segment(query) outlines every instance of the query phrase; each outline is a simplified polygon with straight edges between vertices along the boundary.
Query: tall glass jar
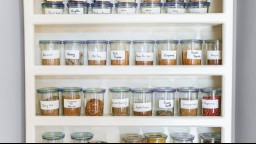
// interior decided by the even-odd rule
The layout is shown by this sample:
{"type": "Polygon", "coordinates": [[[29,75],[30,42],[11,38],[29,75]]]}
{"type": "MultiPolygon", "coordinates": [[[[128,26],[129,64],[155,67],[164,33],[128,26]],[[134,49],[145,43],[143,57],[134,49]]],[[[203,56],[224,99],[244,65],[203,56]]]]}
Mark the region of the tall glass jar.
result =
{"type": "Polygon", "coordinates": [[[103,41],[99,40],[100,41],[87,41],[86,44],[87,42],[88,58],[88,65],[106,65],[107,61],[107,46],[108,42],[107,41],[103,41]]]}
{"type": "Polygon", "coordinates": [[[77,41],[71,40],[73,41],[64,41],[63,44],[64,42],[65,54],[65,59],[66,65],[84,65],[84,50],[85,42],[83,41],[77,41]]]}
{"type": "Polygon", "coordinates": [[[63,112],[63,116],[80,116],[81,114],[81,94],[83,89],[81,88],[75,87],[71,87],[69,88],[64,88],[61,90],[62,94],[62,102],[63,112]]]}
{"type": "Polygon", "coordinates": [[[136,116],[152,116],[153,106],[153,95],[154,91],[155,90],[146,88],[143,88],[139,89],[134,89],[132,90],[133,94],[133,115],[136,116]]]}
{"type": "Polygon", "coordinates": [[[198,13],[200,14],[207,13],[209,12],[210,2],[189,2],[191,3],[187,3],[188,11],[190,13],[198,13]]]}
{"type": "Polygon", "coordinates": [[[162,3],[156,2],[151,2],[153,3],[149,2],[145,2],[140,4],[141,9],[141,13],[144,14],[161,14],[162,3]]]}
{"type": "Polygon", "coordinates": [[[146,141],[146,143],[166,143],[167,137],[167,135],[163,133],[148,133],[144,134],[146,141]]]}
{"type": "Polygon", "coordinates": [[[200,40],[183,40],[182,42],[181,40],[182,50],[182,61],[183,65],[201,65],[202,61],[202,41],[200,40]]]}
{"type": "Polygon", "coordinates": [[[41,49],[41,53],[42,65],[60,65],[61,59],[61,51],[62,41],[45,40],[41,40],[43,41],[39,41],[40,49],[41,49]]]}
{"type": "Polygon", "coordinates": [[[221,99],[222,91],[221,89],[207,88],[201,90],[203,94],[202,103],[202,108],[203,116],[221,116],[221,99]]]}
{"type": "Polygon", "coordinates": [[[207,59],[206,57],[207,61],[207,65],[222,65],[222,49],[221,42],[218,40],[207,40],[206,42],[205,40],[205,44],[207,59]]]}
{"type": "Polygon", "coordinates": [[[111,65],[120,65],[125,66],[129,65],[129,57],[131,41],[110,41],[111,55],[111,65]]]}
{"type": "Polygon", "coordinates": [[[154,106],[155,110],[155,115],[158,116],[174,116],[174,109],[175,99],[176,89],[171,88],[167,87],[165,88],[156,88],[155,91],[155,102],[154,106]]]}
{"type": "Polygon", "coordinates": [[[117,13],[120,14],[136,14],[136,12],[138,4],[134,2],[119,2],[115,4],[115,5],[117,9],[117,13]]]}
{"type": "Polygon", "coordinates": [[[156,42],[157,44],[158,53],[159,65],[177,65],[177,47],[179,42],[175,40],[171,41],[165,40],[161,41],[158,41],[156,42]]]}
{"type": "Polygon", "coordinates": [[[133,44],[134,42],[135,52],[135,61],[136,65],[153,65],[154,63],[154,46],[155,42],[153,41],[134,41],[133,44]]]}
{"type": "Polygon", "coordinates": [[[121,87],[119,88],[110,88],[110,94],[112,97],[112,115],[115,116],[129,116],[130,114],[130,106],[131,92],[130,94],[131,89],[129,88],[121,87]]]}
{"type": "Polygon", "coordinates": [[[144,139],[145,140],[143,136],[138,134],[125,134],[122,139],[122,142],[125,143],[144,143],[144,139]]]}
{"type": "Polygon", "coordinates": [[[182,116],[197,116],[198,108],[198,104],[199,102],[198,97],[199,89],[193,88],[180,88],[179,90],[178,88],[179,96],[179,115],[182,116]]]}
{"type": "Polygon", "coordinates": [[[112,12],[113,4],[109,2],[95,2],[97,3],[92,3],[91,5],[92,9],[92,13],[95,14],[111,14],[112,12]]]}
{"type": "Polygon", "coordinates": [[[104,110],[104,95],[106,90],[104,89],[86,89],[84,90],[85,96],[85,115],[88,116],[103,116],[104,110]]]}
{"type": "Polygon", "coordinates": [[[201,134],[200,138],[200,140],[201,138],[200,143],[221,143],[221,134],[217,133],[203,133],[205,134],[201,134]]]}
{"type": "Polygon", "coordinates": [[[92,133],[86,132],[76,132],[71,134],[72,143],[89,143],[89,141],[93,139],[94,135],[92,133]]]}
{"type": "Polygon", "coordinates": [[[42,6],[43,13],[47,15],[57,15],[62,14],[64,13],[64,9],[65,5],[62,3],[46,2],[48,3],[43,3],[42,6]]]}
{"type": "Polygon", "coordinates": [[[193,143],[194,139],[194,136],[186,133],[175,133],[177,134],[172,134],[171,137],[173,141],[173,143],[193,143]]]}
{"type": "Polygon", "coordinates": [[[164,5],[165,13],[174,14],[182,14],[186,13],[186,3],[182,2],[168,2],[164,3],[164,5]]]}
{"type": "Polygon", "coordinates": [[[63,139],[65,138],[65,134],[61,132],[46,132],[48,133],[44,133],[42,136],[43,141],[41,142],[46,143],[63,143],[63,139]]]}
{"type": "Polygon", "coordinates": [[[88,10],[90,6],[90,4],[85,2],[69,2],[67,5],[68,9],[68,13],[70,14],[77,15],[88,14],[88,10]]]}
{"type": "Polygon", "coordinates": [[[59,116],[59,89],[57,88],[42,88],[37,90],[38,98],[39,96],[40,106],[41,116],[59,116]]]}

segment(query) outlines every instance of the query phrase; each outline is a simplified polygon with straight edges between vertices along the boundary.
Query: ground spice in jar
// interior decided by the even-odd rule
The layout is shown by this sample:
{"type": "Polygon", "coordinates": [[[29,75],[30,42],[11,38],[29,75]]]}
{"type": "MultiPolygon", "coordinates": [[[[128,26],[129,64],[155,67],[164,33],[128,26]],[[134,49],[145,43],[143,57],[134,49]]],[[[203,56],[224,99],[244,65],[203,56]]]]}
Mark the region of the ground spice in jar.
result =
{"type": "MultiPolygon", "coordinates": [[[[129,52],[127,51],[125,51],[125,60],[117,60],[119,59],[113,60],[115,58],[111,58],[111,65],[129,65],[129,52]]],[[[111,55],[111,57],[112,57],[112,56],[111,55]]]]}
{"type": "Polygon", "coordinates": [[[197,116],[197,109],[181,109],[180,111],[180,115],[183,116],[197,116]]]}
{"type": "Polygon", "coordinates": [[[44,116],[59,116],[59,108],[58,105],[59,107],[59,98],[58,96],[54,96],[48,99],[44,99],[42,102],[41,100],[41,115],[44,116]],[[46,102],[50,102],[57,103],[56,105],[58,106],[54,106],[53,104],[45,104],[47,105],[43,104],[46,102]],[[58,107],[58,108],[54,109],[49,109],[49,106],[54,107],[58,107]]]}
{"type": "Polygon", "coordinates": [[[106,60],[96,61],[98,60],[89,60],[88,63],[88,65],[106,65],[106,60]]]}
{"type": "Polygon", "coordinates": [[[222,65],[222,60],[208,60],[208,65],[222,65]]]}
{"type": "Polygon", "coordinates": [[[167,109],[167,111],[163,110],[159,110],[156,112],[156,116],[174,116],[174,113],[172,111],[168,111],[167,109]]]}
{"type": "Polygon", "coordinates": [[[177,60],[171,59],[167,60],[169,59],[160,59],[160,63],[158,64],[163,65],[177,65],[177,60]]]}
{"type": "Polygon", "coordinates": [[[85,115],[88,116],[102,116],[103,114],[104,102],[98,99],[93,99],[89,100],[86,104],[85,111],[85,115]]]}
{"type": "Polygon", "coordinates": [[[180,99],[180,116],[197,116],[198,106],[198,100],[188,100],[180,99]]]}
{"type": "Polygon", "coordinates": [[[77,96],[62,96],[63,106],[63,115],[66,116],[80,116],[81,112],[81,102],[80,95],[75,95],[77,96]]]}
{"type": "Polygon", "coordinates": [[[188,59],[188,55],[187,50],[183,50],[182,58],[183,60],[183,65],[201,65],[201,59],[188,59]]]}
{"type": "Polygon", "coordinates": [[[130,111],[129,107],[121,108],[114,108],[113,106],[112,110],[113,116],[129,116],[129,111],[130,111]]]}
{"type": "Polygon", "coordinates": [[[153,65],[153,61],[136,61],[136,65],[153,65]]]}
{"type": "Polygon", "coordinates": [[[203,96],[203,115],[206,116],[221,116],[221,96],[203,96]]]}
{"type": "Polygon", "coordinates": [[[152,111],[147,111],[145,112],[134,112],[134,116],[152,116],[152,111]]]}
{"type": "Polygon", "coordinates": [[[42,61],[42,65],[60,65],[60,59],[43,59],[42,61]]]}

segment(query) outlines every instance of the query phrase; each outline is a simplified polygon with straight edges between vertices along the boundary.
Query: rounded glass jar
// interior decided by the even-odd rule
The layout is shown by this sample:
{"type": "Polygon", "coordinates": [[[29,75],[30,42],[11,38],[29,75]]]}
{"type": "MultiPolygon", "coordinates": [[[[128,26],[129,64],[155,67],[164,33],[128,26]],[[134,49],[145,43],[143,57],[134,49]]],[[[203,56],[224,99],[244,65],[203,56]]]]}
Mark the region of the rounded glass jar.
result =
{"type": "Polygon", "coordinates": [[[89,141],[93,139],[94,135],[92,133],[86,132],[76,132],[71,134],[72,143],[89,143],[89,141]]]}
{"type": "Polygon", "coordinates": [[[64,13],[64,9],[65,5],[62,3],[46,2],[48,3],[43,3],[42,6],[43,14],[50,15],[55,15],[62,14],[64,13]]]}
{"type": "Polygon", "coordinates": [[[183,0],[166,0],[166,2],[181,2],[179,3],[184,2],[186,1],[183,0]]]}
{"type": "Polygon", "coordinates": [[[199,102],[198,97],[199,89],[193,88],[180,88],[179,90],[178,88],[179,96],[179,107],[178,111],[180,116],[197,116],[198,108],[198,104],[199,102]]]}
{"type": "Polygon", "coordinates": [[[220,41],[218,40],[208,40],[206,41],[205,42],[206,53],[207,59],[206,57],[207,61],[207,65],[222,65],[222,46],[220,41]]]}
{"type": "Polygon", "coordinates": [[[91,4],[92,10],[92,14],[111,14],[112,12],[113,4],[109,2],[95,2],[97,3],[93,3],[91,4]]]}
{"type": "Polygon", "coordinates": [[[59,107],[60,109],[59,102],[59,89],[57,88],[42,88],[37,90],[37,94],[39,98],[40,106],[40,112],[41,116],[59,116],[59,107]]]}
{"type": "Polygon", "coordinates": [[[135,61],[136,65],[153,65],[154,63],[154,46],[155,42],[153,41],[134,41],[133,44],[134,42],[135,52],[135,61]]]}
{"type": "Polygon", "coordinates": [[[84,90],[85,96],[85,115],[88,116],[103,116],[104,110],[104,95],[106,90],[104,89],[86,89],[84,90]]]}
{"type": "Polygon", "coordinates": [[[203,133],[205,134],[201,134],[200,139],[201,143],[221,143],[221,134],[217,133],[203,133]]]}
{"type": "Polygon", "coordinates": [[[134,2],[119,2],[115,4],[115,6],[117,9],[117,14],[136,14],[136,12],[138,4],[134,2]]]}
{"type": "Polygon", "coordinates": [[[132,90],[133,96],[133,115],[136,116],[152,116],[153,104],[153,95],[154,91],[155,90],[146,88],[143,88],[139,89],[134,89],[132,90]]]}
{"type": "Polygon", "coordinates": [[[64,42],[65,56],[65,61],[66,65],[84,65],[84,52],[85,42],[83,41],[76,41],[72,40],[74,41],[64,41],[63,44],[64,42]]]}
{"type": "Polygon", "coordinates": [[[65,134],[61,132],[46,132],[48,133],[44,133],[42,136],[43,141],[41,142],[46,143],[63,143],[63,139],[65,138],[65,134]]]}
{"type": "Polygon", "coordinates": [[[80,3],[87,2],[87,0],[68,0],[68,2],[75,2],[80,3]]]}
{"type": "Polygon", "coordinates": [[[156,42],[157,44],[158,53],[159,65],[177,65],[177,50],[178,44],[179,42],[174,40],[172,41],[165,40],[161,41],[158,41],[156,42]]]}
{"type": "Polygon", "coordinates": [[[194,136],[186,133],[178,133],[176,134],[172,134],[171,137],[173,141],[173,143],[193,143],[194,139],[194,136]]]}
{"type": "Polygon", "coordinates": [[[221,89],[207,88],[201,90],[203,94],[202,103],[202,108],[203,116],[221,116],[221,99],[222,91],[221,89]]]}
{"type": "Polygon", "coordinates": [[[167,137],[167,135],[162,133],[148,133],[144,134],[144,135],[146,143],[166,143],[167,137]]]}
{"type": "Polygon", "coordinates": [[[204,43],[200,40],[183,40],[182,42],[181,40],[182,52],[182,64],[185,65],[201,65],[202,61],[202,43],[204,43]]]}
{"type": "Polygon", "coordinates": [[[87,41],[86,44],[87,42],[88,58],[88,65],[106,65],[107,61],[107,46],[108,42],[107,41],[103,41],[100,40],[96,41],[87,41]]]}
{"type": "Polygon", "coordinates": [[[166,2],[168,3],[164,3],[164,7],[165,13],[174,14],[182,14],[186,13],[186,3],[182,2],[166,2]]]}
{"type": "Polygon", "coordinates": [[[68,13],[71,14],[77,15],[88,14],[88,10],[90,6],[90,4],[85,2],[69,2],[67,5],[68,9],[68,13]]]}
{"type": "Polygon", "coordinates": [[[143,136],[138,134],[125,134],[122,139],[122,142],[125,143],[144,143],[144,139],[145,140],[143,136]]]}
{"type": "Polygon", "coordinates": [[[62,41],[45,40],[41,41],[39,41],[39,43],[41,51],[41,64],[44,65],[60,65],[61,59],[61,53],[62,41]]]}
{"type": "Polygon", "coordinates": [[[209,11],[210,3],[208,2],[189,2],[191,3],[187,3],[188,12],[191,13],[200,13],[198,14],[208,13],[209,11]]]}
{"type": "Polygon", "coordinates": [[[120,41],[116,40],[118,41],[110,41],[111,57],[111,65],[120,65],[125,66],[129,65],[130,49],[131,41],[120,41]]]}
{"type": "Polygon", "coordinates": [[[141,12],[143,14],[161,14],[162,3],[156,2],[150,3],[152,2],[145,2],[140,4],[141,12]]]}

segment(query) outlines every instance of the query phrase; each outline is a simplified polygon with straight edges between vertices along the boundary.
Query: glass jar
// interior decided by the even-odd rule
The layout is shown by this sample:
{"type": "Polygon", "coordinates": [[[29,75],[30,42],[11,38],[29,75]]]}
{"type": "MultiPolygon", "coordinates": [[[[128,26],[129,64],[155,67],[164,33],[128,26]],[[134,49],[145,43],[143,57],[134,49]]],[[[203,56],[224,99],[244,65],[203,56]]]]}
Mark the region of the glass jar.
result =
{"type": "Polygon", "coordinates": [[[122,142],[125,143],[144,143],[144,139],[145,140],[143,136],[138,134],[125,134],[122,139],[122,142]]]}
{"type": "Polygon", "coordinates": [[[111,55],[111,65],[124,65],[122,66],[127,65],[125,66],[129,65],[129,56],[130,46],[131,42],[129,41],[110,41],[111,55]]]}
{"type": "Polygon", "coordinates": [[[134,41],[133,44],[134,42],[135,52],[135,61],[136,65],[153,65],[154,63],[154,46],[155,42],[153,41],[134,41]]]}
{"type": "Polygon", "coordinates": [[[156,88],[155,91],[155,112],[156,116],[174,116],[174,109],[175,99],[176,89],[171,88],[167,87],[165,88],[156,88]]]}
{"type": "Polygon", "coordinates": [[[118,2],[120,3],[116,3],[115,6],[117,9],[117,13],[120,14],[136,14],[136,12],[138,4],[134,2],[118,2]]]}
{"type": "Polygon", "coordinates": [[[222,51],[221,42],[218,40],[208,40],[206,41],[205,42],[206,51],[207,55],[206,53],[207,57],[207,65],[222,65],[222,51]]]}
{"type": "Polygon", "coordinates": [[[182,2],[166,2],[168,3],[164,3],[164,5],[165,13],[174,14],[182,14],[186,13],[186,3],[182,2]]]}
{"type": "Polygon", "coordinates": [[[88,58],[88,65],[106,65],[107,61],[107,41],[103,41],[99,40],[100,41],[87,41],[86,44],[87,42],[88,58]]]}
{"type": "Polygon", "coordinates": [[[90,6],[90,4],[85,2],[69,2],[67,5],[68,9],[68,13],[71,14],[80,15],[84,14],[88,14],[88,10],[90,6]]]}
{"type": "Polygon", "coordinates": [[[83,41],[76,41],[72,40],[74,41],[64,41],[65,57],[65,61],[66,65],[84,65],[84,48],[85,42],[83,41]]]}
{"type": "Polygon", "coordinates": [[[198,106],[199,100],[198,102],[198,97],[199,89],[193,88],[180,88],[179,90],[178,88],[179,96],[179,115],[182,116],[197,116],[198,106]]]}
{"type": "Polygon", "coordinates": [[[156,42],[157,44],[158,53],[159,65],[177,65],[177,47],[179,42],[174,40],[175,41],[170,41],[165,40],[161,41],[158,41],[156,42]]]}
{"type": "Polygon", "coordinates": [[[150,3],[152,2],[145,2],[140,4],[141,9],[141,13],[144,14],[161,14],[161,11],[162,3],[156,2],[150,3]]]}
{"type": "Polygon", "coordinates": [[[202,41],[200,40],[183,40],[182,42],[181,40],[182,50],[182,61],[183,65],[201,65],[202,61],[202,41]]]}
{"type": "Polygon", "coordinates": [[[75,87],[71,88],[73,87],[69,88],[64,88],[61,90],[62,94],[62,102],[63,112],[63,116],[80,116],[81,114],[81,93],[83,89],[81,88],[75,87]]]}
{"type": "Polygon", "coordinates": [[[189,2],[208,2],[208,0],[189,0],[189,2]]]}
{"type": "Polygon", "coordinates": [[[59,89],[57,88],[42,88],[37,90],[38,98],[39,96],[40,106],[41,116],[59,116],[59,89]]]}
{"type": "Polygon", "coordinates": [[[115,116],[129,116],[130,114],[130,104],[131,92],[130,94],[131,89],[129,88],[125,88],[126,87],[122,88],[110,88],[110,94],[112,97],[112,115],[115,116]]]}
{"type": "Polygon", "coordinates": [[[65,138],[65,134],[61,132],[48,132],[46,133],[45,133],[42,135],[43,143],[63,143],[63,139],[65,138]]]}
{"type": "Polygon", "coordinates": [[[68,2],[77,2],[78,3],[87,2],[87,0],[68,0],[68,2]]]}
{"type": "Polygon", "coordinates": [[[94,135],[92,133],[86,132],[76,132],[71,134],[72,143],[89,143],[89,141],[93,139],[94,135]]]}
{"type": "Polygon", "coordinates": [[[62,14],[64,13],[64,9],[65,5],[62,3],[46,2],[48,3],[43,3],[42,6],[43,13],[47,15],[55,15],[62,14]]]}
{"type": "Polygon", "coordinates": [[[183,0],[166,0],[166,2],[180,2],[180,3],[185,1],[183,0]]]}
{"type": "Polygon", "coordinates": [[[221,143],[221,134],[217,133],[203,133],[205,134],[201,134],[200,139],[201,143],[221,143]]]}
{"type": "Polygon", "coordinates": [[[201,90],[203,94],[202,103],[202,108],[203,116],[221,116],[221,96],[222,91],[221,89],[207,88],[201,90]]]}
{"type": "Polygon", "coordinates": [[[193,143],[194,139],[194,136],[186,133],[175,133],[177,134],[172,134],[171,137],[173,139],[173,143],[193,143]]]}
{"type": "Polygon", "coordinates": [[[92,9],[92,13],[95,14],[111,14],[112,12],[113,4],[109,2],[95,2],[97,3],[92,3],[91,5],[92,9]]]}
{"type": "Polygon", "coordinates": [[[148,133],[144,134],[144,135],[146,143],[166,143],[167,135],[162,133],[148,133]]]}
{"type": "Polygon", "coordinates": [[[208,13],[209,11],[210,3],[208,2],[189,2],[191,3],[187,3],[188,11],[190,13],[200,13],[198,14],[208,13]]]}
{"type": "Polygon", "coordinates": [[[104,110],[104,94],[106,90],[104,89],[86,89],[84,90],[85,96],[85,115],[88,116],[103,116],[104,110]]]}
{"type": "Polygon", "coordinates": [[[41,53],[42,65],[60,65],[61,57],[61,51],[62,41],[56,41],[46,40],[42,40],[44,41],[39,41],[40,49],[41,49],[41,53]]]}
{"type": "Polygon", "coordinates": [[[146,88],[143,88],[139,89],[134,89],[132,90],[133,94],[133,115],[136,116],[152,116],[153,104],[153,95],[154,91],[155,90],[146,88]]]}
{"type": "Polygon", "coordinates": [[[63,0],[44,0],[44,2],[48,3],[46,2],[50,3],[48,2],[59,3],[63,3],[63,0]]]}

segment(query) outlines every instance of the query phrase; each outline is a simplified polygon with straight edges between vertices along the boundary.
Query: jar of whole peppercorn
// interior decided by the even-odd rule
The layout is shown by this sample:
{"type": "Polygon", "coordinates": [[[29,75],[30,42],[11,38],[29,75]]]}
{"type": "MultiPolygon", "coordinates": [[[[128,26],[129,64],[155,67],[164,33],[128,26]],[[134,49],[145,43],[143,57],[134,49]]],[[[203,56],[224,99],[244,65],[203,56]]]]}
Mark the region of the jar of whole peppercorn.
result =
{"type": "Polygon", "coordinates": [[[221,96],[222,90],[220,89],[205,88],[207,89],[202,89],[203,96],[202,103],[202,108],[203,116],[221,116],[221,96]]]}
{"type": "Polygon", "coordinates": [[[203,133],[205,134],[201,134],[200,137],[200,142],[203,143],[221,143],[221,134],[217,133],[203,133]]]}
{"type": "Polygon", "coordinates": [[[207,59],[206,57],[207,61],[207,65],[222,65],[222,53],[221,42],[218,40],[207,40],[206,42],[205,40],[205,44],[207,59]]]}

